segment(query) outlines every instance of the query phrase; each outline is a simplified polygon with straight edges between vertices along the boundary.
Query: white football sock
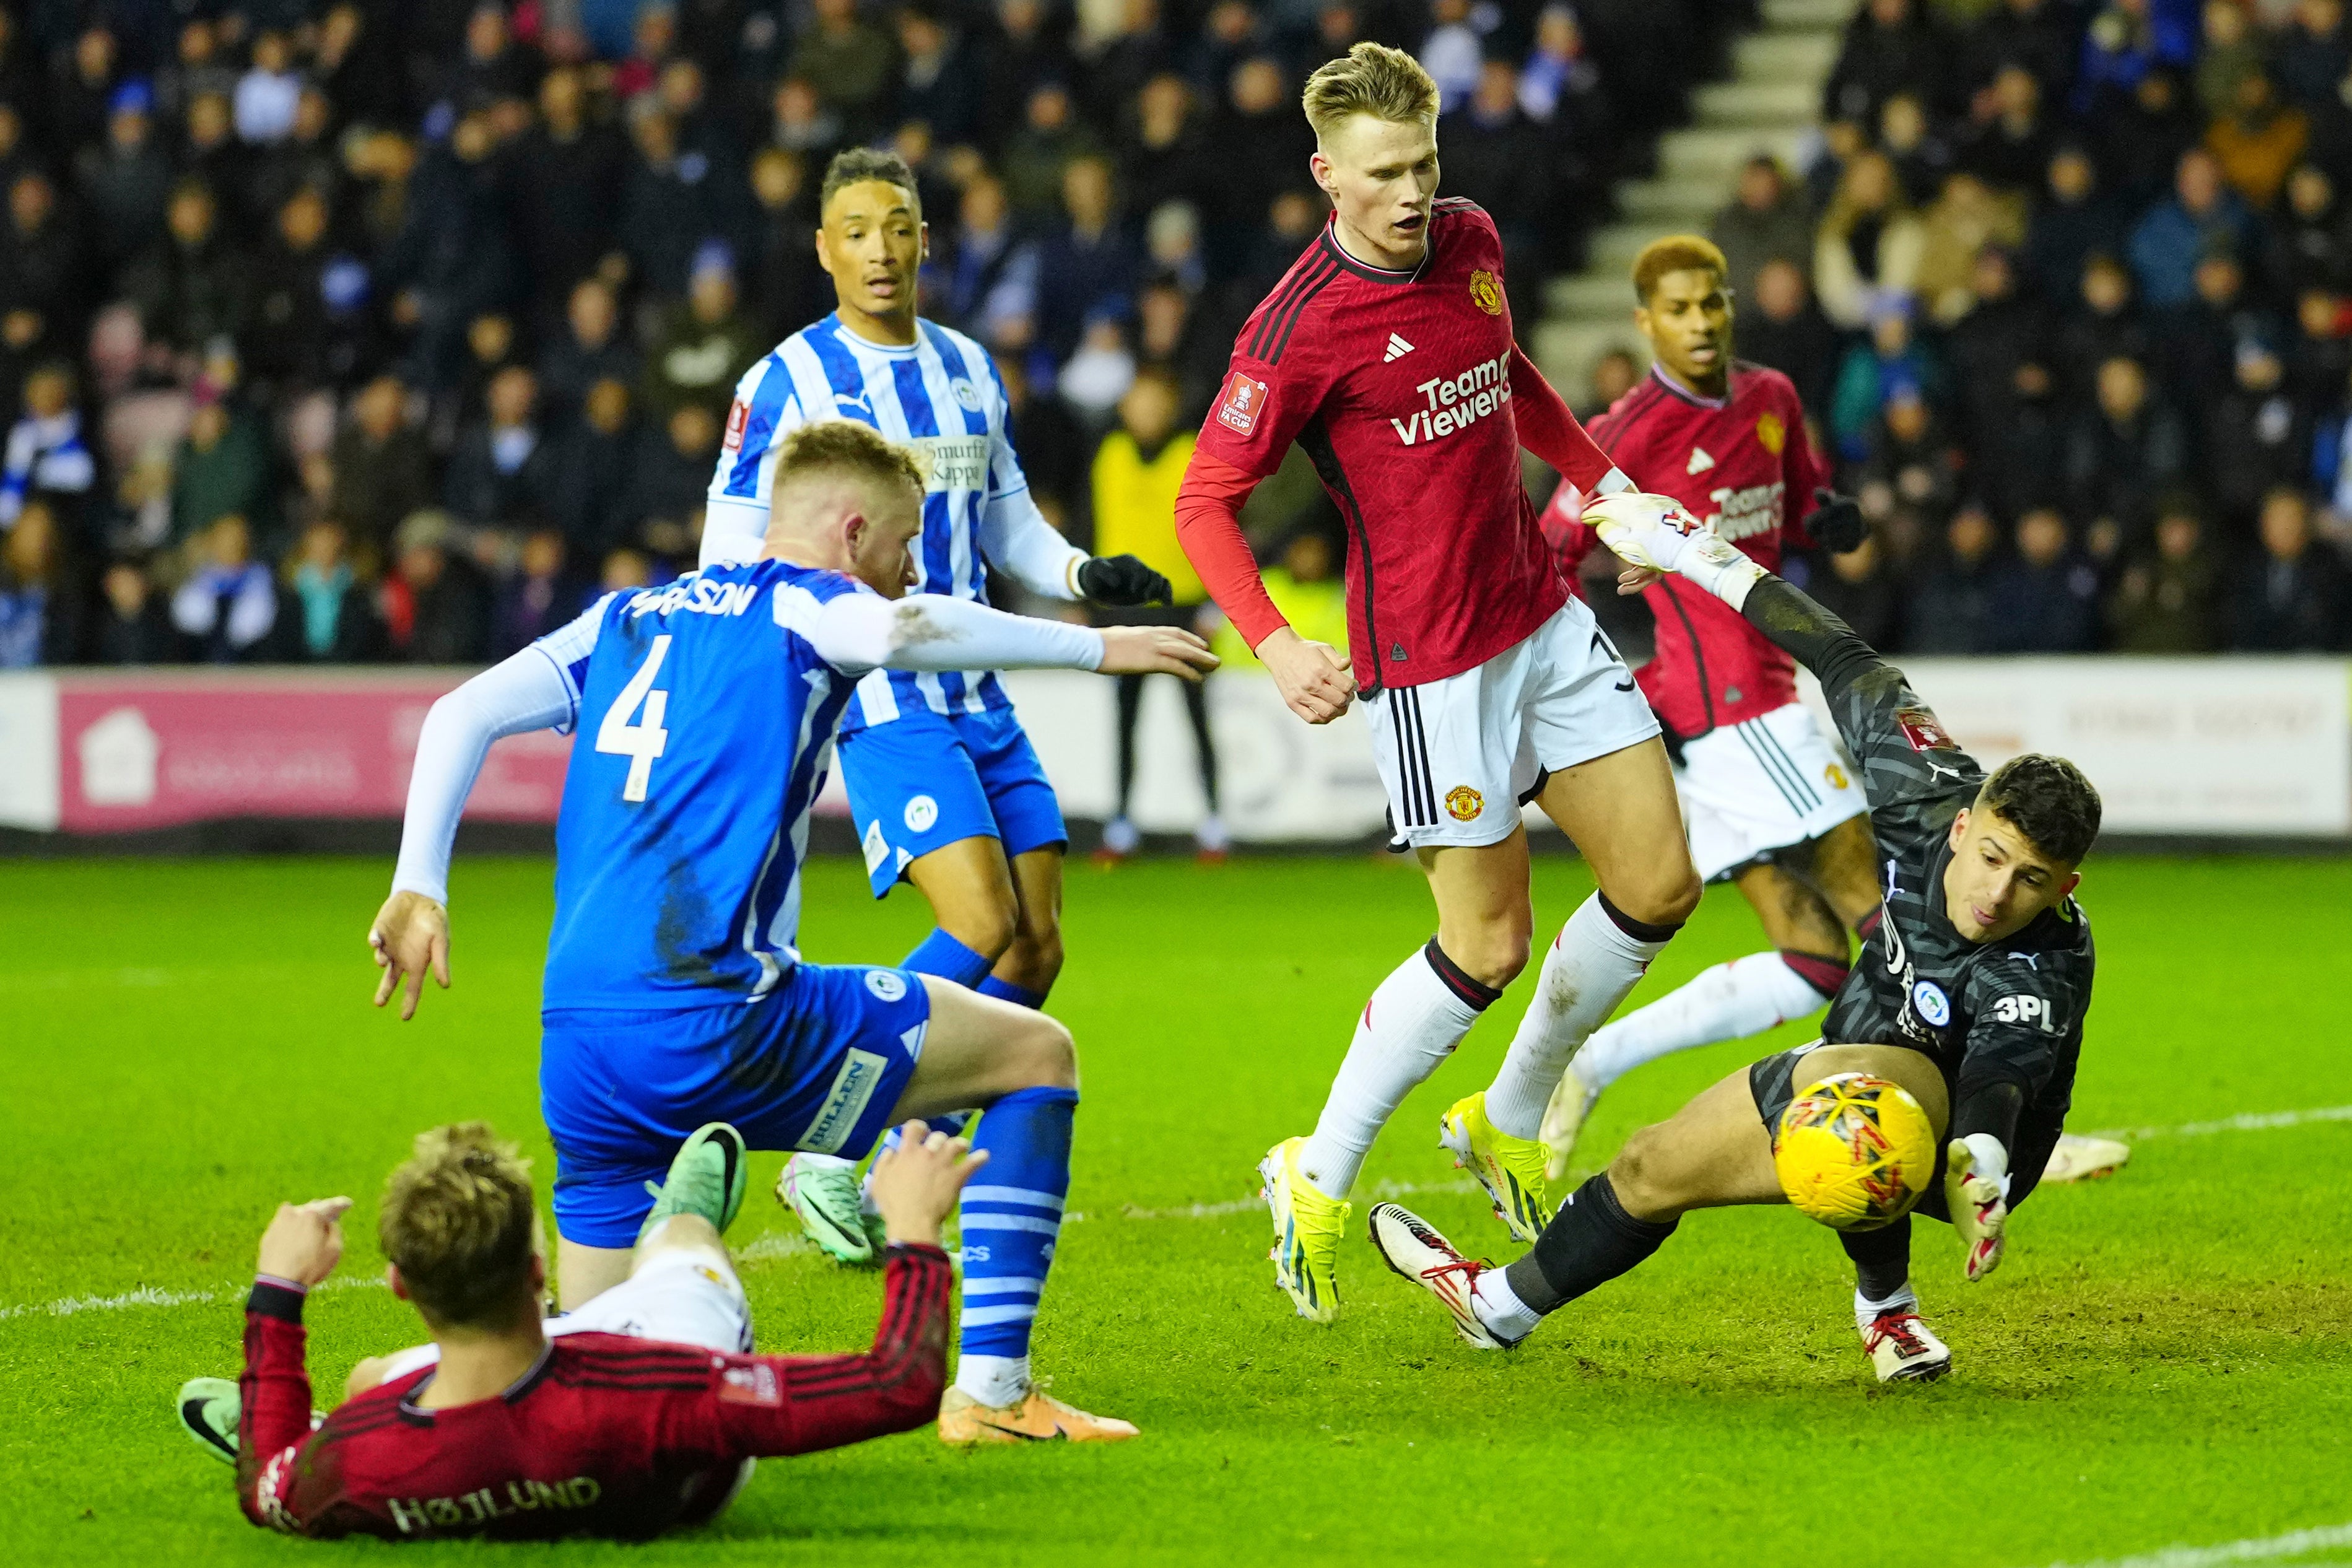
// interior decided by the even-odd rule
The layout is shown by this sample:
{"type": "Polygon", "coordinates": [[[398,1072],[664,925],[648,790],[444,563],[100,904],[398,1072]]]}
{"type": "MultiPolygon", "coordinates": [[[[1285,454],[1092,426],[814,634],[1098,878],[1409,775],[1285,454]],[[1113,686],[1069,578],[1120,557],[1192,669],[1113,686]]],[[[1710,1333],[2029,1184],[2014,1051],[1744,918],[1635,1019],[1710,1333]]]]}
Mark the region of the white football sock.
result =
{"type": "Polygon", "coordinates": [[[1822,1007],[1830,998],[1792,969],[1780,952],[1767,951],[1712,967],[1666,996],[1595,1031],[1576,1062],[1577,1076],[1592,1090],[1603,1089],[1628,1070],[1680,1050],[1754,1035],[1822,1007]]]}
{"type": "Polygon", "coordinates": [[[1858,1289],[1854,1297],[1854,1310],[1857,1327],[1866,1331],[1881,1312],[1898,1306],[1906,1306],[1916,1310],[1917,1303],[1916,1294],[1907,1282],[1885,1298],[1874,1300],[1864,1296],[1858,1289]]]}
{"type": "Polygon", "coordinates": [[[1315,1129],[1300,1154],[1299,1168],[1318,1191],[1335,1199],[1347,1196],[1376,1137],[1405,1096],[1428,1078],[1459,1045],[1486,1004],[1472,1002],[1464,987],[1475,987],[1490,1001],[1493,994],[1457,970],[1451,980],[1437,968],[1443,958],[1433,941],[1391,973],[1377,988],[1365,1009],[1315,1129]]]}
{"type": "Polygon", "coordinates": [[[1514,1342],[1530,1333],[1541,1321],[1541,1315],[1525,1304],[1509,1285],[1504,1268],[1490,1268],[1478,1274],[1472,1290],[1472,1308],[1478,1320],[1496,1339],[1514,1342]]]}
{"type": "Polygon", "coordinates": [[[1026,1395],[1031,1383],[1029,1356],[1025,1354],[1015,1357],[970,1354],[961,1356],[954,1385],[981,1404],[1002,1408],[1016,1404],[1026,1395]]]}
{"type": "Polygon", "coordinates": [[[1487,1118],[1498,1130],[1515,1138],[1536,1137],[1547,1104],[1570,1058],[1624,998],[1664,946],[1664,940],[1644,941],[1625,931],[1595,893],[1574,911],[1544,957],[1535,994],[1486,1101],[1487,1118]]]}

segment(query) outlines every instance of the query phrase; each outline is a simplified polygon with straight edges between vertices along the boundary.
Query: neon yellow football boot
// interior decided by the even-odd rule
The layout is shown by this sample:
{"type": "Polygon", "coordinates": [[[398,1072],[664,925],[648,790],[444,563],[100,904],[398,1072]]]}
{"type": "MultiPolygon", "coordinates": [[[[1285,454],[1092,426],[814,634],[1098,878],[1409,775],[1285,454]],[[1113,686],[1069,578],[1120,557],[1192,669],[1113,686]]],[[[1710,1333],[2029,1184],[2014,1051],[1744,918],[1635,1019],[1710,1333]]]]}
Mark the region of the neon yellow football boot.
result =
{"type": "Polygon", "coordinates": [[[1352,1204],[1325,1195],[1298,1169],[1297,1162],[1307,1139],[1296,1136],[1275,1146],[1258,1166],[1274,1226],[1275,1243],[1269,1255],[1276,1267],[1276,1282],[1293,1300],[1298,1316],[1326,1324],[1336,1320],[1340,1303],[1336,1283],[1336,1254],[1352,1211],[1352,1204]]]}
{"type": "Polygon", "coordinates": [[[1532,1244],[1549,1222],[1552,1212],[1546,1199],[1548,1151],[1540,1139],[1522,1139],[1502,1132],[1487,1120],[1483,1091],[1458,1100],[1441,1119],[1441,1145],[1454,1154],[1455,1167],[1470,1171],[1488,1194],[1496,1214],[1519,1243],[1532,1244]]]}

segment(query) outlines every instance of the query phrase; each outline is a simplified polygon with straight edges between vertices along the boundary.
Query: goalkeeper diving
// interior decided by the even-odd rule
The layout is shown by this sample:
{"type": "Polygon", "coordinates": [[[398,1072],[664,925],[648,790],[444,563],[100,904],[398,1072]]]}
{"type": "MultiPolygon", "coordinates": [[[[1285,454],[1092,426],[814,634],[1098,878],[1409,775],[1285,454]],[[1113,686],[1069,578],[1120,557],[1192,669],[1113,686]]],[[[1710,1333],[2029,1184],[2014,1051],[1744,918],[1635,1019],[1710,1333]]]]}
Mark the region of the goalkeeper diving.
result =
{"type": "Polygon", "coordinates": [[[1691,1209],[1787,1202],[1773,1156],[1783,1113],[1805,1087],[1838,1074],[1863,1073],[1904,1089],[1926,1113],[1940,1152],[1932,1177],[1915,1176],[1892,1224],[1839,1232],[1856,1269],[1855,1322],[1880,1380],[1937,1378],[1950,1368],[1951,1352],[1922,1323],[1910,1278],[1911,1206],[1950,1224],[1962,1241],[1966,1279],[1980,1281],[2000,1265],[2011,1214],[2040,1181],[2068,1110],[2093,982],[2095,950],[2087,919],[2071,895],[2100,824],[2100,797],[2080,771],[2065,760],[2029,752],[1988,774],[1955,743],[1902,676],[1832,614],[1659,496],[1624,495],[1589,501],[1583,517],[1627,564],[1619,591],[1632,594],[1671,574],[1717,596],[1818,677],[1844,743],[1860,766],[1883,879],[1883,907],[1861,925],[1866,950],[1831,1003],[1820,1042],[1769,1057],[1704,1090],[1668,1121],[1633,1133],[1614,1161],[1563,1203],[1530,1250],[1506,1268],[1469,1260],[1410,1210],[1384,1202],[1371,1212],[1371,1238],[1393,1268],[1437,1295],[1464,1339],[1485,1349],[1516,1346],[1549,1313],[1634,1268],[1656,1251],[1691,1209]]]}

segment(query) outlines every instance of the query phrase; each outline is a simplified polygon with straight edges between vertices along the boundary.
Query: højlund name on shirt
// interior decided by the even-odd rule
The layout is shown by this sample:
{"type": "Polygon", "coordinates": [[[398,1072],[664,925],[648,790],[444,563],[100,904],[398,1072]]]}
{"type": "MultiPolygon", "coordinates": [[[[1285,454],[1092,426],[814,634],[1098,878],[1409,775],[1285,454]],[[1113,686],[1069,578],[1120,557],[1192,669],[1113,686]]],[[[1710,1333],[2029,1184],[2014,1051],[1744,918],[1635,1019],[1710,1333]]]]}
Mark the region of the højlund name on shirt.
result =
{"type": "Polygon", "coordinates": [[[1507,405],[1511,395],[1508,375],[1510,355],[1507,352],[1491,360],[1482,361],[1456,376],[1433,378],[1414,387],[1425,398],[1426,405],[1404,419],[1390,418],[1402,443],[1408,446],[1452,434],[1507,405]]]}

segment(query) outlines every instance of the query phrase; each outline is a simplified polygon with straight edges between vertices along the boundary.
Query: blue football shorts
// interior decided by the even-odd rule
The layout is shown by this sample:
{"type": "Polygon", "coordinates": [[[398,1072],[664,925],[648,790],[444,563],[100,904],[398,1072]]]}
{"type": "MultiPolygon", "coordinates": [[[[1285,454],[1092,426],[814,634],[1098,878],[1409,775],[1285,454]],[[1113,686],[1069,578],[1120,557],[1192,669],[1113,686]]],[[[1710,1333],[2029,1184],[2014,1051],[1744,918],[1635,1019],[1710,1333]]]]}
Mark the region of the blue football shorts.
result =
{"type": "Polygon", "coordinates": [[[684,1139],[705,1122],[730,1121],[754,1151],[808,1150],[860,1158],[878,1141],[919,1057],[931,1006],[921,976],[893,968],[801,963],[760,1001],[670,1010],[551,1009],[542,1014],[541,1108],[559,1157],[553,1203],[561,1237],[599,1247],[630,1247],[652,1202],[646,1183],[660,1184],[684,1139]]]}
{"type": "Polygon", "coordinates": [[[982,836],[999,838],[1008,859],[1037,848],[1066,846],[1068,836],[1056,798],[1030,742],[1010,706],[946,716],[926,709],[908,710],[893,720],[845,733],[839,742],[840,763],[874,898],[885,898],[913,860],[962,838],[982,836]]]}

